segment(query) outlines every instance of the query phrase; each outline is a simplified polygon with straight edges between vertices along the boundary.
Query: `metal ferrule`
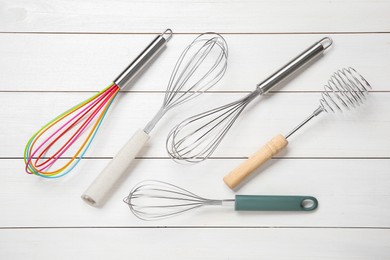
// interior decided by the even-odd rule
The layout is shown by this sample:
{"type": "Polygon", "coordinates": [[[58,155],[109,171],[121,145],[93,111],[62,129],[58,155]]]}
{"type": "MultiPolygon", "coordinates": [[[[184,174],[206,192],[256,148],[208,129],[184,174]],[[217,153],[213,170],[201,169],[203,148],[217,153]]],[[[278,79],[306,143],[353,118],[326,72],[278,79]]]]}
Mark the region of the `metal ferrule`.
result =
{"type": "Polygon", "coordinates": [[[328,48],[332,45],[332,41],[330,37],[325,37],[310,47],[280,69],[262,82],[256,85],[260,95],[267,93],[270,89],[274,87],[284,80],[292,75],[311,61],[319,56],[328,48]]]}
{"type": "Polygon", "coordinates": [[[160,109],[155,115],[152,119],[145,127],[143,131],[147,134],[151,134],[150,133],[154,128],[155,126],[164,115],[167,111],[167,110],[163,108],[165,107],[161,107],[160,109]]]}
{"type": "Polygon", "coordinates": [[[123,72],[119,74],[119,76],[113,82],[122,89],[143,69],[152,59],[154,57],[160,52],[172,36],[172,30],[168,29],[165,32],[157,36],[138,56],[123,72]]]}

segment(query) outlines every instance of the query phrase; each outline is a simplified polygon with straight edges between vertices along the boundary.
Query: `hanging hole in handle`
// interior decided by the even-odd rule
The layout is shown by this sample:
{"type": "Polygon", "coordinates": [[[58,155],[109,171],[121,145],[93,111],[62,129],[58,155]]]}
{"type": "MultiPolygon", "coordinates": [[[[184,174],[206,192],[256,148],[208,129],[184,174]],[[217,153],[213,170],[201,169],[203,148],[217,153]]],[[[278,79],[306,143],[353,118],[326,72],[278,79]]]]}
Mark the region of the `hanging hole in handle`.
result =
{"type": "Polygon", "coordinates": [[[160,35],[167,41],[168,41],[172,38],[173,34],[173,31],[172,30],[168,28],[169,29],[167,29],[160,35]]]}
{"type": "Polygon", "coordinates": [[[329,48],[333,43],[333,40],[329,37],[325,37],[318,42],[322,45],[323,45],[324,49],[325,50],[329,48]]]}
{"type": "Polygon", "coordinates": [[[301,205],[302,209],[308,211],[310,211],[316,209],[318,205],[318,200],[313,197],[308,197],[310,198],[306,198],[302,200],[301,205]]]}

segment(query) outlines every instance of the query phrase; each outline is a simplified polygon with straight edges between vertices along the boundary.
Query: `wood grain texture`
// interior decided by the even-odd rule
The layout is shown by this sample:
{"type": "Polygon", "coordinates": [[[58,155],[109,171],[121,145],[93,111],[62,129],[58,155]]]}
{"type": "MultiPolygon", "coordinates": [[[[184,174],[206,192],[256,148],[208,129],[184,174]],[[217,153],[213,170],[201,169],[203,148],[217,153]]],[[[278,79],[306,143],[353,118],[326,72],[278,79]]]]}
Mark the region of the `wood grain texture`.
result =
{"type": "Polygon", "coordinates": [[[375,229],[371,230],[343,229],[277,229],[273,228],[233,229],[226,228],[220,229],[190,229],[186,228],[172,229],[168,228],[150,229],[134,228],[112,229],[53,229],[1,230],[0,235],[0,241],[5,250],[0,251],[0,256],[4,259],[21,259],[25,258],[34,259],[68,259],[76,256],[83,259],[100,259],[115,258],[119,259],[132,257],[138,259],[231,259],[292,259],[296,260],[307,259],[355,259],[359,260],[372,259],[386,259],[390,252],[388,243],[390,236],[388,230],[375,229]],[[25,245],[35,245],[32,247],[18,247],[21,243],[25,245]],[[51,245],[47,247],[47,241],[55,241],[51,245]],[[137,246],[141,244],[145,246],[137,246]]]}
{"type": "Polygon", "coordinates": [[[149,1],[95,0],[70,1],[54,0],[0,0],[0,165],[2,180],[0,184],[0,259],[7,259],[237,259],[388,259],[390,255],[390,174],[390,119],[390,80],[388,70],[390,63],[390,1],[371,1],[243,0],[149,1]],[[84,160],[66,177],[56,180],[48,180],[24,174],[23,149],[28,139],[38,128],[58,114],[107,86],[155,36],[169,27],[176,33],[163,52],[133,83],[131,87],[120,93],[84,160]],[[166,115],[153,131],[149,141],[103,208],[92,208],[80,199],[81,194],[133,133],[146,125],[161,104],[170,73],[181,51],[197,34],[206,31],[221,32],[229,44],[229,63],[226,75],[212,91],[166,115]],[[313,43],[326,36],[331,36],[335,44],[325,55],[300,74],[267,95],[254,100],[241,115],[210,160],[194,165],[181,165],[169,160],[165,150],[165,138],[172,127],[188,116],[238,99],[254,89],[257,84],[313,43]],[[171,182],[203,196],[217,199],[233,198],[235,194],[286,195],[313,195],[319,200],[319,208],[313,212],[294,213],[256,212],[236,212],[228,207],[207,207],[162,221],[146,222],[135,218],[122,200],[135,184],[146,179],[155,179],[171,182]],[[270,160],[237,190],[232,191],[223,183],[222,178],[277,133],[286,134],[318,106],[319,93],[331,74],[338,68],[353,66],[366,77],[374,88],[365,104],[353,111],[337,115],[320,115],[289,139],[289,147],[276,158],[270,160]]]}
{"type": "MultiPolygon", "coordinates": [[[[55,34],[0,34],[0,55],[3,59],[0,63],[0,91],[97,91],[107,86],[146,46],[153,39],[153,35],[125,35],[55,34]]],[[[356,68],[374,87],[374,91],[390,91],[387,75],[382,69],[390,67],[390,50],[389,46],[390,38],[389,34],[348,34],[258,35],[246,34],[238,35],[224,34],[229,46],[229,56],[227,73],[217,86],[213,87],[213,91],[252,91],[258,83],[262,81],[315,42],[326,36],[331,36],[335,43],[324,56],[285,84],[274,90],[279,91],[321,91],[332,73],[338,69],[351,66],[356,68]]],[[[181,51],[195,38],[196,34],[189,35],[175,35],[161,54],[125,91],[164,91],[175,63],[181,51]]]]}
{"type": "Polygon", "coordinates": [[[208,31],[250,33],[301,33],[324,32],[389,32],[390,26],[388,13],[390,9],[390,3],[386,1],[359,1],[347,0],[330,2],[325,0],[318,1],[314,4],[308,0],[282,1],[278,2],[266,0],[258,1],[254,0],[236,1],[225,0],[221,1],[182,1],[178,0],[170,1],[147,1],[139,0],[130,2],[118,0],[107,2],[103,0],[95,1],[42,1],[23,1],[2,0],[0,12],[1,21],[0,31],[9,32],[101,32],[109,33],[158,32],[167,27],[172,27],[177,32],[199,32],[208,31]]]}

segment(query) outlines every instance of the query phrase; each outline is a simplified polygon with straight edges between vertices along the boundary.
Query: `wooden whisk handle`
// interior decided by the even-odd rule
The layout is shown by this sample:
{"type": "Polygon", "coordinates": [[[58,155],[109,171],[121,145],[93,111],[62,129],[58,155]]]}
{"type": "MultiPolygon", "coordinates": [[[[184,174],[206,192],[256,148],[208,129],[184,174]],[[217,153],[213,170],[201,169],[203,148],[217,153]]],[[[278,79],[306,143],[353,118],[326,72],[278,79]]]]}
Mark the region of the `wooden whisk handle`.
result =
{"type": "Polygon", "coordinates": [[[270,159],[277,154],[284,148],[287,146],[288,142],[286,138],[283,135],[279,134],[266,143],[266,144],[250,157],[227,175],[223,179],[226,184],[232,189],[233,189],[238,185],[255,170],[270,159]]]}

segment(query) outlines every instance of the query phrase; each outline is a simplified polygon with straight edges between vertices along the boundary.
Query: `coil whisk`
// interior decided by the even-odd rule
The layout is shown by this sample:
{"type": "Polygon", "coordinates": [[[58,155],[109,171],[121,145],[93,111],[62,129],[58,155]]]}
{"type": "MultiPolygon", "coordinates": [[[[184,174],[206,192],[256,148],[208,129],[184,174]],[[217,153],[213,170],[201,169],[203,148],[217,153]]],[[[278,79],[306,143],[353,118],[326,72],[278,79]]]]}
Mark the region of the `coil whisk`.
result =
{"type": "Polygon", "coordinates": [[[344,68],[337,71],[332,75],[324,87],[324,91],[321,92],[321,97],[319,101],[320,105],[311,115],[284,137],[287,139],[294,133],[313,118],[322,112],[331,113],[341,112],[355,108],[363,103],[371,88],[371,86],[364,77],[359,74],[354,68],[350,67],[348,68],[344,68]]]}
{"type": "Polygon", "coordinates": [[[287,139],[316,116],[323,112],[330,113],[342,112],[344,110],[349,110],[357,107],[365,101],[371,87],[364,77],[359,74],[355,69],[350,67],[338,70],[332,75],[325,86],[320,98],[318,107],[301,123],[285,136],[281,135],[282,134],[277,135],[269,141],[248,159],[224,177],[224,181],[230,188],[234,188],[259,167],[286,147],[288,143],[287,139]]]}
{"type": "Polygon", "coordinates": [[[350,109],[362,104],[368,92],[371,87],[369,83],[353,68],[350,67],[339,70],[332,75],[328,82],[324,87],[324,90],[321,94],[320,104],[322,109],[326,112],[334,112],[341,111],[345,109],[351,110],[350,109]]]}

